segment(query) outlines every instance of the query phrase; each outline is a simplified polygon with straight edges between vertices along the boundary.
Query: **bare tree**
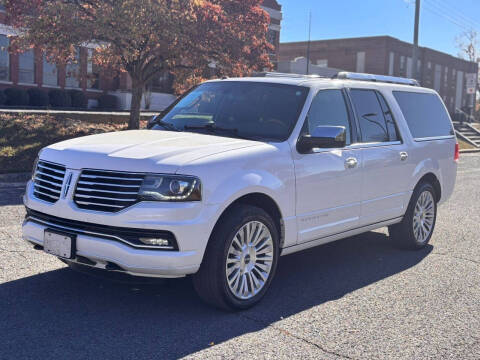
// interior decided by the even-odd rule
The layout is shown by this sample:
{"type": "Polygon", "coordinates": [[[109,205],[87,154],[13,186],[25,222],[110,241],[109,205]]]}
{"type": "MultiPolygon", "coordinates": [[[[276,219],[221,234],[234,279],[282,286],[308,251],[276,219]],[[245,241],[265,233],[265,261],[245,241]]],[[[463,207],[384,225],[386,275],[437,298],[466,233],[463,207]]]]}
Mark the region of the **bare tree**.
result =
{"type": "Polygon", "coordinates": [[[480,36],[478,32],[472,29],[464,32],[460,34],[460,35],[456,37],[456,46],[459,50],[459,57],[466,59],[472,62],[477,62],[480,57],[480,36]]]}

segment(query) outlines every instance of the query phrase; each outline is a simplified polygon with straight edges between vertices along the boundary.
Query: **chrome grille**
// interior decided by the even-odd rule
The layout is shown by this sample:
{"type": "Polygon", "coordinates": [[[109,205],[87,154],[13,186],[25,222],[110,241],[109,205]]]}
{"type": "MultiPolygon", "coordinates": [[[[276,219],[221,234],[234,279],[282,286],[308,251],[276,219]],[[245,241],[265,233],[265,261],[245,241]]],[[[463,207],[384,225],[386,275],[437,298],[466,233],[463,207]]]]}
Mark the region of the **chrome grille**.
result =
{"type": "Polygon", "coordinates": [[[75,191],[74,200],[78,207],[85,209],[109,212],[114,212],[119,211],[137,202],[137,195],[144,179],[144,174],[117,172],[101,170],[83,170],[79,178],[75,191]]]}
{"type": "Polygon", "coordinates": [[[43,161],[38,161],[35,171],[34,178],[34,196],[40,199],[54,204],[60,197],[63,182],[66,170],[64,166],[43,161]]]}

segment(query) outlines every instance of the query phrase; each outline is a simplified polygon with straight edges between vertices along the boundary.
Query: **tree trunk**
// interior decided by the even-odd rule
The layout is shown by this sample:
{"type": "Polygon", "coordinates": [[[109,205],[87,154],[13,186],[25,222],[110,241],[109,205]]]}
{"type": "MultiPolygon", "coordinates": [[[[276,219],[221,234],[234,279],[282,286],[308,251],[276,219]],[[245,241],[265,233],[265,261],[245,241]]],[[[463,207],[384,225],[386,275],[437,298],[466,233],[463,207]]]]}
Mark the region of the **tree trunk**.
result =
{"type": "Polygon", "coordinates": [[[133,81],[132,88],[132,96],[130,114],[128,129],[132,130],[133,129],[139,129],[140,123],[140,114],[141,102],[144,89],[143,84],[135,81],[133,81]]]}

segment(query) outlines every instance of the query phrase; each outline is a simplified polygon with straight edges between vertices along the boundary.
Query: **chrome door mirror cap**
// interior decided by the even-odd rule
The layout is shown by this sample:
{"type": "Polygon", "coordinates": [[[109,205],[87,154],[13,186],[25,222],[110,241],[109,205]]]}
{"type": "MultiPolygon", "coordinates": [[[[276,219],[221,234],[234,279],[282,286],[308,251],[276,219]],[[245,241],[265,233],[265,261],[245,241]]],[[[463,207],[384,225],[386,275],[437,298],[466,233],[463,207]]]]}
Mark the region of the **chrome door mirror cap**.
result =
{"type": "Polygon", "coordinates": [[[310,135],[302,135],[298,140],[297,144],[297,148],[298,152],[303,154],[310,153],[313,149],[318,148],[342,148],[346,146],[346,128],[343,126],[318,126],[314,128],[310,135]]]}

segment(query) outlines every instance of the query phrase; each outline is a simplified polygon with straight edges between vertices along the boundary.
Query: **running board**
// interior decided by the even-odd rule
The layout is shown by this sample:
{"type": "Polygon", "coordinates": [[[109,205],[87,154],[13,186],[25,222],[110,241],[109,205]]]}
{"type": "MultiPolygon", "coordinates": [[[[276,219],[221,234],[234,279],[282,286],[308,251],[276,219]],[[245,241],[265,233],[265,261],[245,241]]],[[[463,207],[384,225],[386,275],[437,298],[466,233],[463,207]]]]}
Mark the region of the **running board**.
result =
{"type": "Polygon", "coordinates": [[[362,227],[350,230],[340,233],[331,235],[318,239],[295,245],[288,247],[282,249],[281,256],[290,254],[307,249],[321,245],[338,240],[346,238],[363,233],[380,228],[401,222],[403,217],[396,218],[369,225],[362,227]]]}

